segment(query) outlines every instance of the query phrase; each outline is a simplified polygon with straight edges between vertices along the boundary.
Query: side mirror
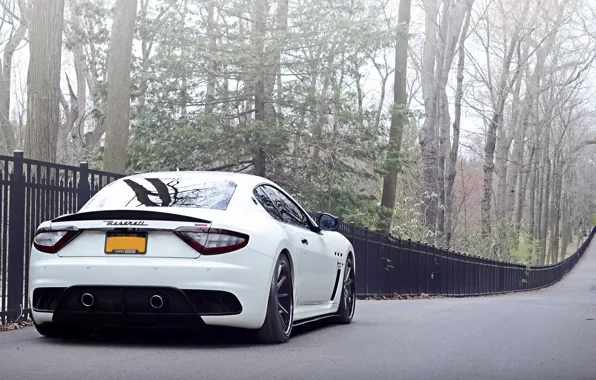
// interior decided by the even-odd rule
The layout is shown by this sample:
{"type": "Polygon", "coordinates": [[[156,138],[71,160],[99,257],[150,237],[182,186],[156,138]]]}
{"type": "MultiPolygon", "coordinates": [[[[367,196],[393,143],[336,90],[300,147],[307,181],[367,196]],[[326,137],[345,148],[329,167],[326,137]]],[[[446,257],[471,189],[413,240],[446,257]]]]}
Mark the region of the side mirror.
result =
{"type": "Polygon", "coordinates": [[[322,230],[333,231],[337,229],[339,224],[339,219],[335,216],[327,213],[323,213],[319,215],[317,223],[318,224],[320,229],[322,230]]]}

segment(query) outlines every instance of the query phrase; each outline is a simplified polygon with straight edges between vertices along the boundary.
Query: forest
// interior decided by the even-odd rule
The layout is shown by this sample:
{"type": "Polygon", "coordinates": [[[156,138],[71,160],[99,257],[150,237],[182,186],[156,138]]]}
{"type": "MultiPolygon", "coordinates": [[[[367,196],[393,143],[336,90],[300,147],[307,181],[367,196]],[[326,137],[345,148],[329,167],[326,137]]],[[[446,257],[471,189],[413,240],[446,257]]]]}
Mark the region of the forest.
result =
{"type": "Polygon", "coordinates": [[[401,238],[409,238],[479,256],[536,264],[555,263],[572,254],[591,228],[596,207],[595,113],[596,5],[593,0],[23,0],[0,0],[0,155],[20,150],[30,159],[74,165],[86,160],[92,168],[122,174],[153,171],[220,170],[251,173],[273,180],[297,198],[308,210],[334,213],[344,220],[401,238]]]}

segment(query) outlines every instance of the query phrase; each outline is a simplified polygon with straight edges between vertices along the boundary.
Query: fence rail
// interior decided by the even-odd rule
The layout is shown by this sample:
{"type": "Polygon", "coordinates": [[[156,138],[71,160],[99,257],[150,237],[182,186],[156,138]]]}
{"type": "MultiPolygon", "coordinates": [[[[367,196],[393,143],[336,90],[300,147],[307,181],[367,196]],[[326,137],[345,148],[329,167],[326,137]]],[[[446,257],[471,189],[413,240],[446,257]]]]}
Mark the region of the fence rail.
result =
{"type": "MultiPolygon", "coordinates": [[[[495,294],[538,289],[555,283],[571,270],[584,253],[596,232],[596,227],[577,251],[565,260],[557,264],[532,267],[458,253],[410,240],[400,240],[350,224],[341,223],[338,230],[351,241],[355,251],[357,273],[356,290],[359,297],[404,295],[415,296],[423,294],[458,297],[495,294]]],[[[0,156],[0,322],[4,324],[29,317],[28,286],[28,270],[30,246],[35,229],[42,221],[52,219],[62,214],[76,212],[99,190],[122,175],[88,169],[87,163],[82,163],[77,167],[26,159],[21,152],[15,152],[13,156],[0,156]]]]}
{"type": "Polygon", "coordinates": [[[82,163],[77,167],[44,162],[24,158],[22,152],[15,152],[13,156],[0,156],[0,292],[0,320],[2,324],[13,322],[20,318],[28,318],[28,270],[30,247],[33,235],[37,226],[43,221],[54,218],[62,214],[75,212],[81,207],[102,187],[120,177],[119,175],[89,169],[87,163],[82,163]]]}

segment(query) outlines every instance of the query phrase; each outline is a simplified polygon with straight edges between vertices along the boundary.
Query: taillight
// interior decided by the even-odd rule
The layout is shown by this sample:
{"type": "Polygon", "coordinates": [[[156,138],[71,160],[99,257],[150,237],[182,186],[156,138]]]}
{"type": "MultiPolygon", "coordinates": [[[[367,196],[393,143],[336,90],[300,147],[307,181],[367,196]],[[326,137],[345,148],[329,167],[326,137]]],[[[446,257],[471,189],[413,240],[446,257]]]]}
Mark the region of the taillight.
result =
{"type": "Polygon", "coordinates": [[[41,252],[55,254],[67,244],[75,238],[80,232],[76,227],[56,227],[54,228],[43,228],[38,230],[35,235],[33,240],[33,244],[36,249],[41,252]]]}
{"type": "Polygon", "coordinates": [[[196,250],[202,254],[209,255],[227,253],[243,248],[248,244],[249,236],[241,233],[220,229],[213,229],[198,227],[180,227],[175,230],[174,233],[196,250]]]}

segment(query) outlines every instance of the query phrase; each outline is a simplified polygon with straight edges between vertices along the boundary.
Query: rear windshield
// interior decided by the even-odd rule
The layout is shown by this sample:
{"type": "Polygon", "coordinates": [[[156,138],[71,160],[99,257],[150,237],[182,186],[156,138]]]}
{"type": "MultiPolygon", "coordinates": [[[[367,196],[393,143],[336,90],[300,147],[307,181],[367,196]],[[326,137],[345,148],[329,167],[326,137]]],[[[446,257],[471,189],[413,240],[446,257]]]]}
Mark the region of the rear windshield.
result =
{"type": "Polygon", "coordinates": [[[194,208],[226,210],[236,188],[236,183],[229,181],[207,181],[203,178],[188,176],[167,178],[130,178],[118,180],[105,187],[89,200],[81,210],[98,209],[130,208],[141,207],[171,207],[194,208]]]}

